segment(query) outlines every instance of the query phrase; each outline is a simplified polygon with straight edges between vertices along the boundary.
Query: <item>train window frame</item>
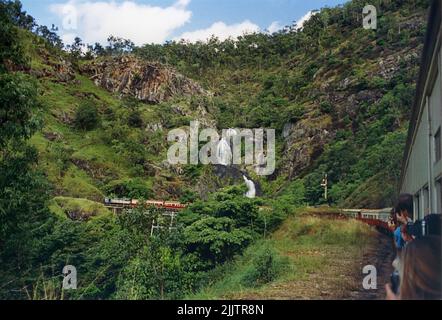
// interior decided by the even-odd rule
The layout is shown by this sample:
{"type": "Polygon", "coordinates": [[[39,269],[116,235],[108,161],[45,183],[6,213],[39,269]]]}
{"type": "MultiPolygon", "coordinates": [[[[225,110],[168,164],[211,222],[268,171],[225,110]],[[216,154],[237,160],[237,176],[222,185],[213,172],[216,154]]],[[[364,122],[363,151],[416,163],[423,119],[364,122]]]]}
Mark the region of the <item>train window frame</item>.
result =
{"type": "Polygon", "coordinates": [[[436,194],[437,208],[436,206],[437,212],[438,214],[442,214],[442,177],[438,177],[436,180],[436,194]]]}
{"type": "Polygon", "coordinates": [[[422,190],[422,206],[423,211],[422,212],[422,217],[420,214],[417,219],[423,219],[426,215],[430,214],[430,209],[431,205],[430,201],[431,201],[430,193],[430,189],[428,185],[427,183],[422,190]]]}
{"type": "Polygon", "coordinates": [[[441,127],[439,127],[434,136],[434,145],[435,159],[435,163],[438,163],[442,158],[442,146],[441,141],[441,127]]]}
{"type": "Polygon", "coordinates": [[[414,218],[421,216],[420,215],[421,209],[421,205],[420,201],[421,199],[420,192],[419,192],[414,195],[414,202],[415,206],[414,211],[414,218]]]}

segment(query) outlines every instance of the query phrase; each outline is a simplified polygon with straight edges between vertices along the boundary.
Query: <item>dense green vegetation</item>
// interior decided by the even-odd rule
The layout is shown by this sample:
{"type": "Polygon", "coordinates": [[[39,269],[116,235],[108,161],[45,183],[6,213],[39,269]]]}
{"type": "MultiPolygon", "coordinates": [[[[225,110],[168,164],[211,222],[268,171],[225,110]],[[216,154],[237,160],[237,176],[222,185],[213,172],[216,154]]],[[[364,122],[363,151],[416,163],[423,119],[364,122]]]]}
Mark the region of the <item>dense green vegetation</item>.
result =
{"type": "Polygon", "coordinates": [[[321,209],[316,209],[316,216],[312,216],[311,210],[302,208],[288,218],[277,231],[271,237],[260,240],[250,246],[239,259],[224,265],[214,270],[209,285],[195,295],[187,296],[192,299],[290,299],[298,299],[321,296],[321,291],[330,290],[328,298],[349,298],[345,295],[354,288],[355,284],[345,278],[355,271],[354,266],[363,254],[366,247],[373,239],[373,232],[370,228],[355,221],[340,220],[321,218],[321,209]],[[314,276],[319,277],[325,284],[318,288],[317,284],[318,280],[314,276]]]}
{"type": "MultiPolygon", "coordinates": [[[[373,1],[379,12],[379,29],[375,31],[362,30],[360,13],[366,3],[362,1],[351,1],[340,7],[323,9],[306,23],[302,32],[289,28],[271,35],[265,34],[246,35],[237,42],[232,40],[220,41],[214,38],[207,43],[172,42],[165,45],[149,45],[134,49],[136,54],[150,60],[157,60],[174,65],[177,69],[201,82],[217,95],[214,101],[219,127],[270,127],[279,130],[279,174],[284,176],[291,157],[280,153],[288,148],[281,133],[288,122],[297,125],[306,120],[313,123],[299,128],[319,127],[336,132],[334,138],[312,151],[313,163],[305,169],[290,175],[291,179],[302,178],[306,199],[311,204],[323,203],[323,191],[319,184],[324,173],[328,173],[331,187],[330,201],[337,204],[378,207],[391,205],[397,191],[403,150],[419,64],[418,56],[407,57],[413,48],[419,47],[424,34],[424,22],[415,19],[418,14],[424,14],[429,1],[373,1]],[[379,71],[380,57],[395,51],[402,51],[394,57],[400,61],[397,71],[389,78],[382,77],[379,71]],[[336,99],[344,91],[347,98],[355,99],[353,104],[336,99]],[[362,92],[365,97],[362,101],[357,98],[357,94],[362,92]],[[342,82],[349,82],[347,88],[342,87],[342,82]],[[386,188],[382,182],[389,181],[386,188]]],[[[288,187],[282,184],[278,189],[288,187]]]]}
{"type": "Polygon", "coordinates": [[[17,266],[23,270],[22,277],[30,270],[39,256],[37,251],[41,244],[38,239],[46,233],[53,219],[46,208],[45,203],[49,197],[48,185],[42,174],[35,167],[38,155],[35,149],[26,144],[26,140],[36,131],[40,123],[38,115],[40,107],[37,83],[33,78],[20,72],[14,73],[8,72],[8,64],[26,64],[21,46],[17,39],[18,30],[13,24],[4,3],[0,1],[1,50],[0,71],[0,171],[0,252],[1,277],[4,285],[16,280],[16,274],[17,266]]]}
{"type": "MultiPolygon", "coordinates": [[[[0,298],[41,299],[173,299],[194,296],[206,288],[211,295],[220,296],[228,288],[259,288],[279,279],[301,276],[322,261],[287,260],[279,255],[282,243],[267,239],[298,206],[323,204],[321,181],[324,172],[329,174],[331,205],[387,207],[396,193],[403,147],[418,66],[418,55],[424,32],[423,18],[428,2],[424,0],[407,1],[379,0],[373,2],[380,10],[378,31],[361,30],[360,13],[366,2],[354,0],[341,7],[321,9],[300,31],[290,27],[271,35],[262,33],[243,36],[236,41],[212,39],[206,43],[175,42],[137,47],[129,40],[110,37],[107,48],[95,43],[85,55],[80,38],[64,50],[60,38],[44,26],[38,26],[22,9],[19,1],[0,1],[0,298]],[[245,199],[243,186],[230,186],[239,180],[219,176],[212,167],[188,165],[177,169],[164,165],[168,145],[165,137],[168,130],[187,125],[201,109],[221,128],[244,127],[268,127],[277,129],[277,172],[269,177],[258,177],[248,170],[263,192],[259,199],[245,199]],[[82,67],[108,57],[128,54],[166,64],[198,82],[214,95],[177,96],[158,104],[147,104],[130,97],[122,97],[100,88],[80,71],[82,67]],[[101,203],[105,196],[125,198],[180,200],[190,205],[179,217],[175,227],[169,230],[167,218],[156,208],[139,208],[114,217],[101,203]],[[62,291],[61,271],[68,263],[77,267],[79,282],[77,291],[62,291]],[[390,77],[380,66],[392,56],[400,63],[390,77]],[[313,135],[291,139],[283,134],[289,126],[313,135]],[[291,154],[305,146],[305,164],[298,168],[291,154]],[[167,227],[149,235],[154,220],[167,227]],[[231,277],[218,278],[233,267],[231,277]],[[324,130],[331,134],[321,139],[324,130]]],[[[349,233],[315,221],[302,225],[295,219],[290,228],[299,233],[299,242],[286,244],[295,246],[340,245],[354,240],[359,229],[353,224],[349,233]],[[307,235],[309,226],[321,230],[307,235]]]]}

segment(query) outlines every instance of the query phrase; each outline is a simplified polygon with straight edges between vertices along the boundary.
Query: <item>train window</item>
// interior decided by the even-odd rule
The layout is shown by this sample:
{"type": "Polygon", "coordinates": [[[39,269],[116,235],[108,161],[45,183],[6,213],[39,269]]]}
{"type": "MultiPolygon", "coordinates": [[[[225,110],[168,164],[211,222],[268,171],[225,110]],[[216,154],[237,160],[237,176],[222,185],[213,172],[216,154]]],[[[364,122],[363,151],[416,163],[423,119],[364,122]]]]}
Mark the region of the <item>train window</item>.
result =
{"type": "Polygon", "coordinates": [[[437,162],[441,160],[442,153],[441,150],[441,128],[439,128],[434,137],[435,156],[435,161],[437,162]]]}

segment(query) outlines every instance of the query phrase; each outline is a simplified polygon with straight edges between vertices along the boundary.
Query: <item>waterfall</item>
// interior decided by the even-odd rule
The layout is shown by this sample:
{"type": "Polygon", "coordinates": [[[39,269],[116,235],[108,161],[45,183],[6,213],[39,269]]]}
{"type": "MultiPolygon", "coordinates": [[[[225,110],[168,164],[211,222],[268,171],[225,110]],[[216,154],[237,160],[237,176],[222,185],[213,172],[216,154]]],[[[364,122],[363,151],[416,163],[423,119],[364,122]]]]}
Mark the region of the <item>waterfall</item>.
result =
{"type": "Polygon", "coordinates": [[[232,156],[232,150],[229,143],[227,139],[230,141],[230,138],[236,135],[238,135],[237,134],[236,130],[232,129],[228,129],[225,133],[223,138],[220,141],[217,146],[217,155],[218,164],[226,166],[230,166],[232,163],[233,154],[232,156]]]}
{"type": "Polygon", "coordinates": [[[229,144],[225,138],[222,138],[217,147],[217,156],[218,164],[226,166],[230,165],[232,161],[232,152],[229,144]]]}
{"type": "Polygon", "coordinates": [[[261,151],[257,157],[257,166],[265,166],[266,164],[266,159],[263,153],[261,151]]]}
{"type": "Polygon", "coordinates": [[[243,175],[244,180],[248,188],[248,190],[246,194],[244,195],[248,198],[250,198],[252,199],[256,197],[256,188],[254,182],[246,177],[247,176],[243,175]]]}

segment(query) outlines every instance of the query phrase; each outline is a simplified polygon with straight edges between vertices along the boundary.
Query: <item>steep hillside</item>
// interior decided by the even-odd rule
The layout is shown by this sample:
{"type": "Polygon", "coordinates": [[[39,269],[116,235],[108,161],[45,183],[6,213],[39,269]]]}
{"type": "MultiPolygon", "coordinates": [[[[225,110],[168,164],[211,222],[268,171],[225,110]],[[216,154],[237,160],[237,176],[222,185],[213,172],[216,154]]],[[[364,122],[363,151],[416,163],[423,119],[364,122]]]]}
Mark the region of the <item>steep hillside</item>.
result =
{"type": "Polygon", "coordinates": [[[360,247],[352,245],[360,235],[369,235],[368,228],[348,221],[329,225],[314,217],[289,217],[299,206],[324,204],[320,183],[325,172],[329,175],[330,205],[379,207],[390,205],[396,193],[406,131],[423,40],[427,0],[374,0],[379,12],[377,31],[362,29],[361,13],[366,1],[352,0],[343,6],[323,9],[306,22],[302,30],[290,27],[273,34],[259,33],[242,36],[237,41],[212,39],[206,43],[167,42],[163,45],[125,46],[131,41],[123,41],[123,49],[114,45],[85,52],[78,45],[64,48],[59,37],[47,28],[35,25],[33,18],[23,12],[19,1],[0,0],[0,170],[0,298],[41,299],[179,299],[209,290],[209,295],[224,296],[224,292],[210,292],[213,273],[239,260],[234,274],[218,283],[226,293],[244,275],[249,284],[262,280],[256,275],[267,271],[269,256],[261,243],[283,224],[270,240],[280,252],[293,252],[277,246],[286,244],[307,255],[289,257],[289,264],[301,272],[283,274],[286,280],[300,280],[320,264],[335,266],[333,254],[358,256],[360,247]],[[231,128],[276,128],[276,172],[270,176],[257,177],[252,166],[169,165],[167,133],[178,127],[188,131],[189,121],[200,120],[202,127],[231,128]],[[179,200],[188,205],[171,224],[161,209],[140,207],[114,216],[101,203],[105,197],[179,200]],[[77,291],[64,292],[59,284],[60,272],[67,263],[76,266],[80,276],[77,291]],[[244,175],[256,183],[258,198],[245,197],[244,175]],[[311,250],[336,245],[324,259],[311,250]],[[286,228],[296,231],[294,240],[286,236],[286,228]],[[166,227],[153,229],[157,222],[166,227]],[[259,256],[252,260],[255,248],[259,256]]]}
{"type": "Polygon", "coordinates": [[[157,104],[178,96],[188,96],[208,94],[195,82],[190,80],[168,68],[159,64],[142,62],[131,56],[128,55],[120,57],[108,58],[103,61],[95,61],[83,65],[80,69],[81,73],[86,74],[93,80],[95,84],[111,92],[135,97],[139,100],[146,103],[157,104]]]}
{"type": "Polygon", "coordinates": [[[20,35],[28,50],[31,68],[27,72],[36,77],[40,82],[41,102],[44,107],[44,129],[30,140],[38,149],[40,157],[40,166],[46,173],[49,180],[54,186],[54,196],[81,198],[102,202],[105,196],[130,197],[156,197],[164,199],[178,199],[187,190],[189,174],[182,169],[170,166],[166,160],[168,130],[188,124],[190,120],[196,119],[207,125],[213,124],[213,120],[206,110],[199,106],[199,101],[210,98],[210,93],[205,91],[196,83],[175,72],[171,68],[158,64],[147,64],[133,57],[118,57],[78,63],[61,51],[48,47],[44,40],[22,30],[20,35]]]}
{"type": "Polygon", "coordinates": [[[363,30],[361,14],[365,1],[351,1],[341,7],[323,9],[309,20],[301,32],[290,28],[272,35],[257,34],[243,37],[239,42],[211,40],[208,44],[192,44],[174,43],[161,47],[148,45],[135,52],[146,59],[158,59],[174,65],[182,72],[197,80],[215,94],[213,102],[217,109],[216,117],[219,127],[270,127],[278,130],[278,166],[276,174],[269,180],[260,181],[270,197],[287,189],[287,180],[304,185],[306,200],[311,204],[323,202],[320,184],[324,173],[328,173],[331,188],[330,201],[348,206],[363,206],[376,207],[390,205],[397,191],[400,163],[419,64],[424,32],[428,1],[375,1],[379,16],[377,30],[363,30]]]}
{"type": "Polygon", "coordinates": [[[41,38],[23,34],[28,50],[33,53],[30,73],[38,77],[43,91],[42,98],[46,107],[46,128],[32,139],[42,158],[42,164],[56,190],[54,195],[101,201],[104,196],[149,196],[168,199],[178,199],[184,195],[195,194],[205,197],[207,193],[231,183],[209,167],[193,166],[170,167],[166,160],[168,130],[188,125],[191,120],[200,120],[204,126],[222,129],[235,127],[246,128],[264,127],[277,129],[277,171],[272,177],[255,178],[265,196],[272,197],[288,192],[290,182],[303,186],[305,199],[310,204],[323,203],[322,189],[319,185],[324,173],[329,175],[331,202],[349,206],[389,206],[396,193],[400,160],[419,61],[427,1],[379,1],[380,13],[378,30],[363,30],[361,23],[362,1],[353,1],[340,8],[327,8],[312,17],[301,32],[289,29],[272,35],[258,34],[243,37],[239,42],[213,40],[206,44],[171,43],[160,47],[148,45],[134,50],[135,55],[109,55],[78,60],[63,53],[48,49],[41,38]],[[90,115],[93,123],[84,125],[77,122],[90,115]],[[193,79],[186,78],[170,66],[193,79]]]}
{"type": "Polygon", "coordinates": [[[178,199],[185,194],[194,193],[205,197],[207,188],[213,191],[230,183],[212,173],[212,168],[197,166],[170,167],[166,160],[168,130],[188,125],[191,120],[199,120],[207,127],[215,126],[219,129],[264,127],[277,129],[277,171],[273,176],[255,179],[269,198],[285,192],[291,182],[304,185],[306,201],[312,204],[323,203],[321,183],[323,173],[329,173],[330,201],[348,206],[380,207],[390,205],[396,193],[401,155],[420,55],[427,1],[380,1],[379,30],[363,30],[358,12],[362,10],[362,1],[353,1],[340,8],[324,9],[307,22],[302,31],[287,30],[271,35],[260,34],[245,36],[236,43],[231,41],[190,44],[174,43],[161,46],[147,46],[135,49],[136,56],[124,54],[77,61],[63,53],[51,51],[36,36],[24,35],[32,55],[31,73],[39,77],[43,90],[42,100],[46,108],[46,128],[32,139],[40,152],[43,165],[55,187],[57,195],[100,201],[105,196],[133,197],[142,195],[168,199],[178,199]],[[75,123],[81,105],[86,113],[85,104],[98,112],[90,128],[85,128],[75,123]],[[195,80],[190,80],[166,65],[153,61],[161,61],[173,66],[195,80]]]}

